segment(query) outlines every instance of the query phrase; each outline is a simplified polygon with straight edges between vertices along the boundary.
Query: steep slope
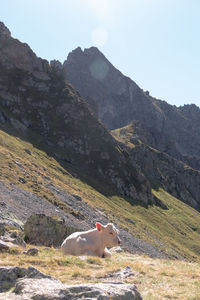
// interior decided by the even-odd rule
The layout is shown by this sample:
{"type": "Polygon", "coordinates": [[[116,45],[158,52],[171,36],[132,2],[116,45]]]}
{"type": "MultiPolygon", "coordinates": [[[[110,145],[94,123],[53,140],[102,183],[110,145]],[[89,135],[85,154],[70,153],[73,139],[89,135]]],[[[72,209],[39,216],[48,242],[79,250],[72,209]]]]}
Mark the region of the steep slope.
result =
{"type": "Polygon", "coordinates": [[[108,220],[114,222],[119,229],[123,247],[134,253],[144,253],[152,257],[166,258],[167,257],[192,260],[200,260],[200,215],[198,212],[161,189],[154,190],[153,192],[160,201],[167,205],[168,209],[164,210],[158,206],[142,206],[139,204],[132,205],[123,198],[118,196],[106,196],[94,189],[83,180],[79,179],[62,167],[60,163],[50,155],[31,144],[18,137],[15,137],[0,130],[0,222],[9,222],[10,225],[21,226],[32,213],[41,213],[64,218],[66,223],[73,227],[86,230],[94,226],[97,220],[105,224],[108,220]]]}
{"type": "Polygon", "coordinates": [[[146,203],[155,203],[155,198],[151,193],[151,186],[142,174],[128,164],[127,160],[116,142],[103,126],[96,119],[92,114],[85,103],[71,86],[64,82],[61,74],[55,70],[55,67],[50,67],[47,61],[37,58],[28,45],[22,43],[10,36],[10,33],[1,22],[0,33],[0,111],[1,128],[30,141],[42,149],[45,149],[48,145],[48,151],[55,157],[61,160],[64,167],[73,171],[77,176],[81,176],[86,181],[100,189],[106,193],[119,193],[124,196],[130,197],[129,201],[142,201],[146,203]]]}
{"type": "Polygon", "coordinates": [[[119,129],[113,130],[112,133],[116,140],[120,142],[120,146],[128,153],[130,161],[142,171],[154,187],[161,187],[177,198],[182,200],[196,209],[200,211],[200,203],[199,199],[200,191],[200,171],[194,169],[181,161],[176,159],[171,156],[148,145],[148,134],[142,130],[139,122],[132,122],[131,124],[119,129]],[[140,140],[142,136],[145,143],[140,140]]]}
{"type": "Polygon", "coordinates": [[[200,145],[199,133],[200,127],[200,109],[194,105],[190,105],[178,108],[156,99],[150,96],[149,92],[145,92],[133,81],[129,78],[125,76],[115,68],[97,48],[92,47],[83,51],[79,47],[70,53],[63,66],[66,79],[69,80],[85,99],[107,128],[112,129],[120,128],[135,120],[139,121],[143,131],[147,132],[149,139],[147,144],[178,159],[183,159],[194,168],[199,169],[200,145]]]}

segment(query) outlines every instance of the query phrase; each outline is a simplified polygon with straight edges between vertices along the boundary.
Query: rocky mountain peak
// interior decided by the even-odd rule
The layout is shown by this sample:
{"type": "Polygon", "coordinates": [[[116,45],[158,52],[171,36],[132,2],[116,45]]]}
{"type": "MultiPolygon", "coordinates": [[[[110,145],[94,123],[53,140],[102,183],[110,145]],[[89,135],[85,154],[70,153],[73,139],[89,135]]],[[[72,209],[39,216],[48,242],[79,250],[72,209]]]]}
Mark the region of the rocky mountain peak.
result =
{"type": "Polygon", "coordinates": [[[46,74],[50,69],[48,61],[38,58],[36,55],[26,43],[22,43],[18,40],[12,37],[10,32],[8,28],[0,21],[0,43],[1,47],[0,56],[0,65],[8,70],[16,68],[33,73],[37,77],[41,79],[48,79],[48,76],[46,74]]]}
{"type": "Polygon", "coordinates": [[[67,59],[68,61],[73,58],[79,59],[78,58],[82,59],[88,57],[88,58],[90,57],[91,59],[95,57],[96,56],[104,57],[106,59],[104,55],[101,53],[97,47],[91,46],[93,47],[87,48],[86,47],[83,51],[81,48],[82,47],[78,47],[70,52],[68,55],[67,59]]]}
{"type": "Polygon", "coordinates": [[[107,60],[106,58],[100,50],[96,47],[93,46],[89,48],[85,48],[83,52],[84,54],[84,55],[92,57],[90,58],[96,57],[98,57],[96,56],[104,58],[106,60],[107,60]]]}
{"type": "Polygon", "coordinates": [[[76,69],[82,71],[82,70],[90,76],[96,80],[101,81],[107,81],[107,78],[109,74],[109,71],[113,68],[114,68],[102,53],[95,47],[86,48],[83,50],[79,47],[74,50],[70,52],[66,60],[63,65],[65,77],[67,77],[67,70],[76,69]],[[68,68],[68,66],[69,65],[72,67],[68,68]]]}
{"type": "MultiPolygon", "coordinates": [[[[88,173],[90,177],[91,184],[95,184],[95,180],[102,181],[102,186],[109,180],[115,191],[121,195],[147,203],[154,203],[154,199],[149,182],[144,177],[135,167],[130,168],[127,158],[121,151],[115,140],[104,127],[97,120],[91,112],[83,99],[80,98],[76,90],[64,80],[59,61],[51,61],[50,66],[47,61],[37,57],[27,44],[22,43],[18,40],[11,37],[4,39],[0,37],[1,46],[0,51],[0,118],[5,129],[10,126],[23,134],[31,137],[32,132],[39,134],[41,141],[47,145],[54,156],[72,168],[77,164],[81,166],[79,170],[80,175],[88,173]]],[[[85,54],[80,48],[74,52],[77,56],[77,52],[85,54]]]]}
{"type": "Polygon", "coordinates": [[[11,36],[11,32],[9,30],[4,24],[3,22],[0,22],[0,35],[9,36],[11,36]]]}

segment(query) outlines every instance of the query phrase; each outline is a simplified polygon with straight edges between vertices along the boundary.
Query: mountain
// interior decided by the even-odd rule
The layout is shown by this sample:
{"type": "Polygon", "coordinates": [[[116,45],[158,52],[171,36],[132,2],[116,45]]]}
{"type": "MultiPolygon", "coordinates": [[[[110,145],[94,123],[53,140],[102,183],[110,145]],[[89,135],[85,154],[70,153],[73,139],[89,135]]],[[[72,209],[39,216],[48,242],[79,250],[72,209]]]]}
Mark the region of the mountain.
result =
{"type": "Polygon", "coordinates": [[[200,202],[199,197],[200,191],[199,187],[200,179],[200,109],[194,105],[186,105],[182,107],[178,107],[170,105],[164,101],[159,100],[150,96],[149,92],[144,92],[136,83],[116,69],[97,48],[93,47],[83,50],[79,47],[70,53],[63,65],[63,70],[65,78],[76,88],[88,104],[96,116],[109,130],[113,130],[113,135],[119,143],[120,147],[127,151],[129,158],[134,166],[140,170],[150,182],[152,186],[161,186],[170,193],[190,205],[196,209],[200,210],[200,202]]]}
{"type": "Polygon", "coordinates": [[[107,128],[111,130],[123,127],[134,121],[139,121],[142,129],[147,132],[147,137],[140,136],[144,143],[147,138],[149,145],[178,159],[185,160],[194,168],[199,169],[200,147],[199,130],[200,132],[200,109],[194,105],[186,105],[182,107],[178,107],[170,105],[164,101],[159,100],[150,96],[149,92],[145,92],[132,80],[125,76],[110,63],[106,58],[97,48],[93,47],[83,50],[79,47],[70,53],[63,65],[65,77],[79,91],[81,96],[84,97],[99,119],[107,128]]]}
{"type": "MultiPolygon", "coordinates": [[[[123,129],[124,135],[119,128],[111,132],[97,119],[98,107],[91,93],[89,98],[90,106],[63,76],[63,66],[57,61],[53,61],[49,64],[46,60],[37,57],[27,44],[22,43],[18,40],[13,38],[4,24],[0,22],[0,236],[8,229],[13,231],[22,229],[28,217],[32,214],[44,214],[62,218],[68,225],[81,230],[87,230],[95,225],[96,220],[103,223],[112,222],[119,228],[123,247],[133,253],[145,253],[152,257],[199,260],[199,251],[200,217],[199,212],[176,198],[183,195],[174,193],[173,186],[176,182],[175,176],[168,186],[165,180],[159,180],[159,172],[166,176],[172,177],[172,160],[177,168],[174,156],[170,157],[167,165],[167,154],[149,146],[152,137],[148,130],[144,130],[140,124],[136,122],[123,129]],[[157,169],[153,172],[148,162],[155,165],[157,169]],[[147,156],[145,160],[143,154],[146,150],[147,156]],[[145,139],[146,144],[136,134],[145,139]],[[130,141],[127,136],[131,137],[130,141]]],[[[191,186],[193,191],[195,181],[198,186],[198,171],[194,172],[196,180],[185,171],[184,180],[192,182],[191,186]]],[[[190,204],[197,208],[198,203],[193,193],[190,204]]],[[[189,117],[187,108],[184,116],[189,117]]],[[[184,166],[178,162],[181,171],[184,166]]],[[[183,188],[178,184],[179,191],[183,188]]],[[[182,170],[179,174],[180,181],[182,170]]],[[[187,191],[183,189],[183,194],[187,191]]]]}
{"type": "Polygon", "coordinates": [[[51,154],[62,162],[62,165],[70,169],[76,174],[97,188],[104,189],[106,193],[119,193],[130,198],[129,201],[141,201],[147,204],[156,202],[155,198],[152,194],[150,185],[143,174],[135,168],[130,166],[119,146],[109,132],[98,121],[88,108],[86,104],[70,84],[66,83],[60,73],[57,69],[55,63],[51,65],[46,61],[37,57],[32,51],[29,46],[11,37],[9,30],[1,23],[0,33],[0,112],[1,128],[10,133],[14,133],[25,139],[30,141],[42,149],[47,149],[51,154]]]}

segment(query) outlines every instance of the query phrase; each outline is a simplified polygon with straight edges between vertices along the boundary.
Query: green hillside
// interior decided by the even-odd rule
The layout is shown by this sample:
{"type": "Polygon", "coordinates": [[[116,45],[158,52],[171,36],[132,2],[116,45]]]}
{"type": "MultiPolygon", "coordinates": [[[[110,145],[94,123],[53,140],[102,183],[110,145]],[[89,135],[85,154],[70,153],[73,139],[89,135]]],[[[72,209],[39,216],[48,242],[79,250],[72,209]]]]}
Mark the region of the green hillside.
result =
{"type": "Polygon", "coordinates": [[[18,137],[12,136],[0,130],[0,180],[6,183],[12,182],[13,184],[30,191],[49,201],[65,211],[75,214],[78,213],[60,201],[44,183],[47,177],[54,185],[71,193],[76,193],[85,201],[93,207],[101,208],[111,219],[127,230],[136,237],[154,245],[166,253],[172,258],[182,258],[193,261],[200,261],[200,214],[195,210],[190,207],[161,189],[153,190],[154,195],[162,201],[169,208],[165,210],[157,206],[145,206],[140,203],[132,205],[124,198],[117,196],[109,196],[107,197],[76,177],[66,167],[65,169],[52,157],[46,153],[36,148],[30,143],[24,141],[18,137]]]}

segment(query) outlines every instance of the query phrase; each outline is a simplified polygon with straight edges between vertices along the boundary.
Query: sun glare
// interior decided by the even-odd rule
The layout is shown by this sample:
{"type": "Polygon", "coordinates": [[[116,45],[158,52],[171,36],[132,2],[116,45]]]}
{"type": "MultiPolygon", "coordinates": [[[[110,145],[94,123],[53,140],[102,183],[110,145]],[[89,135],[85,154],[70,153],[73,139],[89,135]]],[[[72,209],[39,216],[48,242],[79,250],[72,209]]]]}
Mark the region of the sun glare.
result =
{"type": "Polygon", "coordinates": [[[105,29],[101,27],[99,27],[95,28],[92,32],[92,35],[91,36],[93,45],[99,47],[104,46],[106,43],[108,38],[108,34],[106,30],[107,29],[105,29]]]}
{"type": "Polygon", "coordinates": [[[92,12],[98,20],[98,21],[105,22],[109,22],[112,20],[113,16],[113,11],[112,9],[113,5],[112,4],[112,0],[87,0],[89,6],[92,12]]]}

